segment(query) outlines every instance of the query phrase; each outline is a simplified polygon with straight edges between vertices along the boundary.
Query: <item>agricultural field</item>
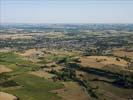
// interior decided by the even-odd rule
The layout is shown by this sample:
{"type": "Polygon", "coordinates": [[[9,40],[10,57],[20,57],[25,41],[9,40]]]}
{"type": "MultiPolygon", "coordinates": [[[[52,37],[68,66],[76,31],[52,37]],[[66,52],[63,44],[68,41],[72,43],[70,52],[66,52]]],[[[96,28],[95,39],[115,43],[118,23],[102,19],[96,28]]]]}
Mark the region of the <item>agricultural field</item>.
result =
{"type": "Polygon", "coordinates": [[[113,53],[115,56],[122,57],[127,57],[131,59],[133,59],[133,51],[129,51],[121,50],[114,50],[113,53]]]}
{"type": "MultiPolygon", "coordinates": [[[[40,99],[59,100],[60,98],[61,97],[56,96],[56,94],[49,92],[52,90],[63,88],[63,84],[62,84],[58,82],[54,82],[54,83],[50,81],[43,78],[37,77],[33,75],[29,74],[29,72],[35,70],[39,68],[37,64],[34,64],[30,61],[25,60],[20,58],[21,57],[17,55],[12,53],[3,53],[5,54],[1,54],[1,58],[0,60],[3,60],[3,62],[1,63],[3,66],[0,67],[1,69],[1,77],[0,88],[3,92],[12,94],[20,98],[20,100],[33,100],[40,99]],[[11,70],[7,69],[3,67],[5,65],[7,65],[7,68],[13,69],[11,70]],[[33,94],[35,93],[39,93],[37,95],[33,94]],[[34,92],[37,91],[39,91],[38,92],[34,92]],[[42,92],[44,91],[45,93],[42,92]],[[39,92],[40,91],[40,94],[39,92]],[[39,94],[41,95],[38,95],[39,94]]],[[[5,97],[0,97],[0,98],[4,98],[5,97]]]]}
{"type": "Polygon", "coordinates": [[[88,57],[81,57],[80,59],[81,63],[80,64],[85,67],[90,67],[97,68],[101,69],[99,68],[103,69],[102,68],[107,66],[108,68],[109,65],[120,66],[119,68],[124,69],[126,69],[128,62],[120,58],[113,57],[103,56],[90,56],[88,57]]]}
{"type": "Polygon", "coordinates": [[[133,25],[112,25],[108,24],[88,25],[67,25],[63,24],[59,25],[29,25],[2,25],[0,29],[0,100],[132,100],[133,98],[133,31],[132,29],[133,25]]]}

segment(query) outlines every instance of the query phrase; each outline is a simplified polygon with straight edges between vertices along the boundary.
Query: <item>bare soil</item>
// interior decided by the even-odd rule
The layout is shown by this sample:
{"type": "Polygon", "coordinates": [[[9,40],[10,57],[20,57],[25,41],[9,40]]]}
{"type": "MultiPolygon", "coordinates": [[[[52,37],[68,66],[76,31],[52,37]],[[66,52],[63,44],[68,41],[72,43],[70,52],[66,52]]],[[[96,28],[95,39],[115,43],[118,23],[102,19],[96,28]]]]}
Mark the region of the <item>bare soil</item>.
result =
{"type": "Polygon", "coordinates": [[[14,95],[3,92],[0,92],[0,100],[17,100],[17,96],[16,98],[14,95]]]}

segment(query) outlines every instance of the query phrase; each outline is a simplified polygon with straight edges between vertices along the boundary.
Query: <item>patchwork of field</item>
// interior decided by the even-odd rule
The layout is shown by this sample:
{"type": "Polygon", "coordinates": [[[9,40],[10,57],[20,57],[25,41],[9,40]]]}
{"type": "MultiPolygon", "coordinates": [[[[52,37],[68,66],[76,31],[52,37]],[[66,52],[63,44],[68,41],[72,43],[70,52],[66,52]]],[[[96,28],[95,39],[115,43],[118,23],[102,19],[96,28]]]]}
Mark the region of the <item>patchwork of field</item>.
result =
{"type": "Polygon", "coordinates": [[[5,25],[1,25],[0,32],[0,100],[132,100],[133,98],[133,35],[133,24],[69,24],[30,24],[18,24],[8,25],[3,24],[5,25]]]}
{"type": "MultiPolygon", "coordinates": [[[[107,79],[106,75],[110,74],[103,71],[102,70],[106,68],[109,72],[110,66],[116,66],[120,71],[120,69],[125,70],[127,67],[128,63],[129,62],[121,58],[113,56],[79,56],[79,53],[72,52],[68,53],[67,54],[68,50],[64,55],[63,52],[57,52],[38,50],[34,49],[30,49],[28,50],[27,50],[23,53],[4,52],[0,53],[0,74],[5,80],[0,81],[0,88],[1,92],[7,93],[14,96],[19,99],[22,100],[94,100],[92,99],[96,100],[98,99],[96,99],[90,96],[93,94],[97,95],[99,99],[97,100],[109,100],[117,99],[122,100],[129,100],[125,98],[130,98],[132,95],[132,88],[130,89],[122,88],[114,85],[113,82],[115,79],[111,76],[112,79],[107,79]],[[81,72],[80,70],[74,69],[78,75],[74,76],[77,78],[83,80],[83,82],[89,81],[89,83],[85,83],[89,86],[86,88],[77,82],[76,82],[71,79],[64,81],[59,78],[58,80],[58,75],[60,75],[62,79],[64,76],[67,77],[66,74],[62,74],[67,72],[67,70],[63,72],[63,68],[64,70],[66,68],[65,64],[68,66],[69,63],[75,63],[81,65],[81,67],[86,68],[95,68],[95,70],[88,72],[81,72]],[[37,53],[36,59],[39,59],[39,62],[33,62],[25,58],[31,57],[35,54],[36,55],[37,53]],[[100,71],[106,74],[105,76],[103,76],[98,72],[100,71]],[[55,73],[51,73],[52,71],[57,72],[55,73]],[[53,78],[57,78],[54,81],[53,78]],[[89,89],[89,93],[87,90],[85,89],[89,89]],[[41,55],[40,57],[37,55],[41,55]]],[[[112,72],[115,69],[111,69],[112,72]]],[[[4,98],[6,97],[2,97],[0,98],[4,98]]],[[[74,66],[73,64],[72,67],[74,66]]]]}
{"type": "MultiPolygon", "coordinates": [[[[57,82],[53,82],[47,79],[42,78],[35,75],[32,75],[28,73],[38,68],[38,65],[34,63],[30,62],[32,61],[24,60],[23,58],[16,54],[10,52],[8,53],[1,53],[0,56],[0,65],[1,63],[0,70],[0,90],[2,93],[3,94],[3,92],[8,93],[17,97],[17,99],[24,100],[59,100],[62,98],[58,96],[54,93],[53,93],[49,91],[54,90],[59,89],[64,87],[62,83],[57,82]]],[[[6,99],[6,97],[8,97],[8,95],[5,97],[4,95],[0,96],[0,97],[0,98],[4,98],[4,99],[1,100],[6,100],[6,99]]],[[[11,98],[13,97],[9,95],[10,97],[11,98]]],[[[7,99],[7,100],[11,100],[10,99],[7,99]]],[[[11,99],[12,100],[14,100],[15,99],[11,99]]]]}
{"type": "Polygon", "coordinates": [[[54,93],[50,92],[52,90],[63,88],[63,85],[62,84],[57,82],[55,83],[52,82],[38,77],[30,75],[19,75],[21,76],[17,76],[17,77],[13,79],[21,86],[22,86],[21,88],[17,89],[7,89],[3,91],[16,95],[18,97],[22,100],[57,100],[62,99],[54,93]]]}

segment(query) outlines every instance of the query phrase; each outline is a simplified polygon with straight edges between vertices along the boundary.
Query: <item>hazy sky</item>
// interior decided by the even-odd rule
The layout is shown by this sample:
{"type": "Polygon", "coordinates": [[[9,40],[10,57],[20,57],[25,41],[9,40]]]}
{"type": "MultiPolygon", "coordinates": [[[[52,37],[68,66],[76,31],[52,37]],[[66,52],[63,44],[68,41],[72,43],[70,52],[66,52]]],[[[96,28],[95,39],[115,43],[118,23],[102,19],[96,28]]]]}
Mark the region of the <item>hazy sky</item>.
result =
{"type": "Polygon", "coordinates": [[[48,23],[133,23],[133,0],[0,0],[0,22],[3,23],[48,23]]]}

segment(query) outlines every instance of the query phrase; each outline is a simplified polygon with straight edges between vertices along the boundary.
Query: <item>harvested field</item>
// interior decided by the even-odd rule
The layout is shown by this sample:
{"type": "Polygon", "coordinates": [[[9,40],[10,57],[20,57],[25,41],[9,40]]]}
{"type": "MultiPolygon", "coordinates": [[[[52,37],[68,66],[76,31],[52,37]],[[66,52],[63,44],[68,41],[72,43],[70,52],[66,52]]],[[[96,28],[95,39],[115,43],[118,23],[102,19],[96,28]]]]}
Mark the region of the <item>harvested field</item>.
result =
{"type": "Polygon", "coordinates": [[[0,92],[0,100],[17,100],[17,96],[16,98],[14,95],[3,92],[0,92]]]}
{"type": "Polygon", "coordinates": [[[88,95],[83,88],[78,85],[77,83],[73,82],[63,82],[63,83],[65,87],[66,88],[52,91],[52,92],[57,93],[61,98],[62,96],[63,100],[90,100],[88,95]]]}
{"type": "Polygon", "coordinates": [[[17,54],[23,57],[28,60],[35,62],[39,61],[38,57],[42,56],[40,57],[44,56],[42,52],[40,51],[42,50],[33,49],[30,49],[26,50],[22,52],[17,52],[17,54]]]}
{"type": "Polygon", "coordinates": [[[18,53],[22,56],[30,56],[36,53],[37,52],[36,49],[31,49],[27,50],[25,52],[21,53],[18,53]]]}
{"type": "Polygon", "coordinates": [[[129,63],[124,60],[119,58],[119,60],[116,60],[116,57],[112,57],[102,56],[89,56],[87,57],[81,57],[80,59],[81,63],[80,64],[85,67],[90,67],[101,68],[108,65],[114,65],[121,66],[122,70],[123,69],[127,66],[127,63],[129,63]]]}
{"type": "Polygon", "coordinates": [[[13,71],[12,70],[3,65],[0,65],[0,73],[9,72],[13,71]]]}
{"type": "Polygon", "coordinates": [[[117,50],[113,51],[113,54],[116,56],[121,57],[125,57],[125,56],[129,58],[132,58],[133,60],[133,51],[131,52],[129,52],[121,50],[117,50]]]}
{"type": "Polygon", "coordinates": [[[50,52],[53,54],[58,55],[64,55],[62,56],[66,55],[70,56],[79,55],[80,52],[78,51],[71,51],[73,52],[64,51],[58,50],[60,51],[54,50],[50,52]]]}

